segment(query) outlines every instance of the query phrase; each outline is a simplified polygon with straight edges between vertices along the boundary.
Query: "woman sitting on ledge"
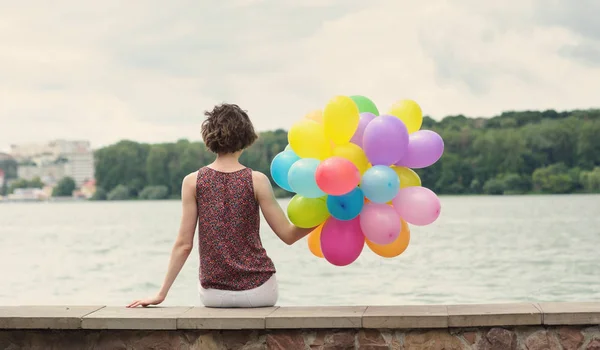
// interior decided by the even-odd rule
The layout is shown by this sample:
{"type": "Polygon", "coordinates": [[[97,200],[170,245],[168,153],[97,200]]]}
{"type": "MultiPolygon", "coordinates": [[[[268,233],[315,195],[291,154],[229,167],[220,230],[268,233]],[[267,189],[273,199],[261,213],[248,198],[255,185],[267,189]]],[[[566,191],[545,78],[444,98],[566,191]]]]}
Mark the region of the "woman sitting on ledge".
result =
{"type": "Polygon", "coordinates": [[[263,174],[246,167],[239,163],[240,154],[258,138],[247,114],[236,105],[223,104],[204,114],[208,117],[202,124],[202,137],[208,149],[217,154],[216,161],[184,177],[181,190],[183,211],[179,233],[173,248],[167,273],[160,291],[155,297],[132,302],[128,307],[155,305],[162,303],[193,248],[194,233],[198,224],[200,265],[199,278],[199,292],[202,303],[208,307],[265,307],[275,305],[279,296],[275,267],[262,245],[259,233],[260,220],[259,207],[271,228],[283,242],[290,245],[307,235],[312,229],[300,229],[291,224],[276,200],[269,179],[263,174]]]}

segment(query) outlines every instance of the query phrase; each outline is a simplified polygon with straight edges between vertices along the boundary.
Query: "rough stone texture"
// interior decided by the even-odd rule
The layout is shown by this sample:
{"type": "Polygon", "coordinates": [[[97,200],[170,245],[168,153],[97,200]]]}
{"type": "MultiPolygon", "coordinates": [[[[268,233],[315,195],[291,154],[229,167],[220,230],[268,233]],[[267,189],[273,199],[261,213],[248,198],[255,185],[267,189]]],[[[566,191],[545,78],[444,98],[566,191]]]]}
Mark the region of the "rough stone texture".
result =
{"type": "Polygon", "coordinates": [[[245,330],[91,330],[87,329],[69,330],[0,329],[0,349],[12,350],[23,349],[80,349],[133,350],[137,349],[220,350],[238,349],[243,350],[279,349],[292,350],[298,349],[307,350],[357,349],[368,350],[461,350],[465,349],[484,350],[571,350],[600,350],[600,330],[597,326],[589,327],[554,327],[528,326],[526,327],[411,330],[397,329],[361,329],[245,330]]]}
{"type": "Polygon", "coordinates": [[[525,339],[525,343],[527,350],[561,350],[562,348],[558,340],[554,335],[546,330],[542,330],[533,333],[525,339]]]}
{"type": "Polygon", "coordinates": [[[358,348],[364,350],[368,350],[389,349],[389,347],[380,331],[372,329],[364,329],[359,331],[357,341],[358,348]]]}
{"type": "Polygon", "coordinates": [[[291,330],[286,332],[277,332],[272,334],[268,334],[266,338],[266,342],[268,349],[292,350],[301,349],[305,349],[305,342],[303,337],[301,331],[291,330]]]}
{"type": "Polygon", "coordinates": [[[596,338],[597,339],[592,339],[588,345],[587,344],[586,350],[600,350],[600,339],[596,338]]]}
{"type": "Polygon", "coordinates": [[[557,330],[557,332],[560,343],[565,350],[576,350],[580,348],[583,343],[584,339],[582,332],[578,329],[574,328],[562,327],[557,330]]]}
{"type": "Polygon", "coordinates": [[[473,331],[470,331],[462,333],[462,335],[465,340],[470,345],[474,345],[477,340],[477,335],[478,333],[473,331]]]}
{"type": "Polygon", "coordinates": [[[409,350],[457,350],[468,349],[468,346],[464,344],[456,337],[448,333],[448,331],[443,331],[414,332],[406,333],[404,341],[404,349],[409,350]]]}
{"type": "Polygon", "coordinates": [[[517,335],[514,331],[502,328],[492,328],[481,336],[475,347],[476,349],[493,350],[516,350],[518,343],[517,335]]]}

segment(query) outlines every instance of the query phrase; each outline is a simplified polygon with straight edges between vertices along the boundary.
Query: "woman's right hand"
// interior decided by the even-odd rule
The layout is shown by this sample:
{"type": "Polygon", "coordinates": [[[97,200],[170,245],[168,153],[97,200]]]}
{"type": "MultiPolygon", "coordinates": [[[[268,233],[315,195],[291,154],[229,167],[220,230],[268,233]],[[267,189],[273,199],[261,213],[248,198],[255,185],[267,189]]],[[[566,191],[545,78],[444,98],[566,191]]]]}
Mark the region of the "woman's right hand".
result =
{"type": "Polygon", "coordinates": [[[134,308],[139,306],[146,307],[150,305],[157,305],[161,303],[165,300],[165,298],[157,295],[157,296],[150,298],[145,299],[137,300],[131,303],[126,307],[129,308],[134,308]]]}

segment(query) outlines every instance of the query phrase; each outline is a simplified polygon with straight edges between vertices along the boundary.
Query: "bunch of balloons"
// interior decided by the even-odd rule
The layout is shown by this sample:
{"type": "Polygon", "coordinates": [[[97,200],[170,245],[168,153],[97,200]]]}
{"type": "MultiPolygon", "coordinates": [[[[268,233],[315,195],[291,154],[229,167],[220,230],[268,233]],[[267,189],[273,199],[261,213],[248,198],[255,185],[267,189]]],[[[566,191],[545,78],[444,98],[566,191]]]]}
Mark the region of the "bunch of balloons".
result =
{"type": "Polygon", "coordinates": [[[441,206],[438,197],[430,190],[421,186],[421,178],[410,168],[424,168],[433,164],[443,155],[444,145],[442,138],[436,132],[420,129],[423,118],[420,106],[412,100],[401,100],[394,104],[386,114],[380,115],[376,105],[369,99],[363,96],[336,96],[328,102],[324,109],[311,112],[292,126],[288,133],[289,145],[272,160],[271,175],[276,184],[285,190],[296,193],[288,205],[287,214],[292,224],[304,228],[316,227],[308,236],[309,249],[317,257],[324,258],[333,265],[344,266],[351,264],[358,258],[366,244],[372,251],[380,256],[389,258],[397,256],[404,252],[410,242],[410,230],[408,224],[421,226],[431,224],[439,217],[441,206]]]}

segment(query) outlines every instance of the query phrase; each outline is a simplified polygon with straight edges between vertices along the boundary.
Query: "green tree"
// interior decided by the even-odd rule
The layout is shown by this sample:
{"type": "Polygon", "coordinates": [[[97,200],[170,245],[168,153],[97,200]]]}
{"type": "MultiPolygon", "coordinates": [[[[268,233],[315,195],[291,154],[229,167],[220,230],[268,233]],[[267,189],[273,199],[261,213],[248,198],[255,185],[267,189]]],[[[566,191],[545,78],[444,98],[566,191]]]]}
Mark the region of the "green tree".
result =
{"type": "Polygon", "coordinates": [[[169,191],[167,186],[161,185],[157,185],[159,186],[148,186],[143,189],[140,193],[138,197],[140,198],[138,199],[151,200],[156,200],[167,199],[169,196],[169,191]]]}
{"type": "Polygon", "coordinates": [[[126,200],[131,198],[131,194],[130,190],[127,186],[123,185],[118,185],[108,193],[107,198],[107,200],[126,200]]]}
{"type": "Polygon", "coordinates": [[[596,167],[591,171],[585,171],[581,172],[580,177],[580,183],[586,192],[595,193],[600,193],[600,167],[596,167]]]}
{"type": "Polygon", "coordinates": [[[65,196],[72,196],[73,191],[76,189],[76,184],[74,179],[70,177],[64,177],[64,178],[60,180],[54,189],[53,188],[52,196],[56,197],[65,196]]]}
{"type": "Polygon", "coordinates": [[[569,168],[563,163],[558,163],[546,167],[535,170],[532,177],[535,188],[545,193],[569,193],[576,187],[577,183],[569,173],[569,168]]]}
{"type": "Polygon", "coordinates": [[[108,195],[105,189],[101,187],[97,187],[95,193],[92,195],[91,200],[107,200],[107,197],[108,195]]]}

